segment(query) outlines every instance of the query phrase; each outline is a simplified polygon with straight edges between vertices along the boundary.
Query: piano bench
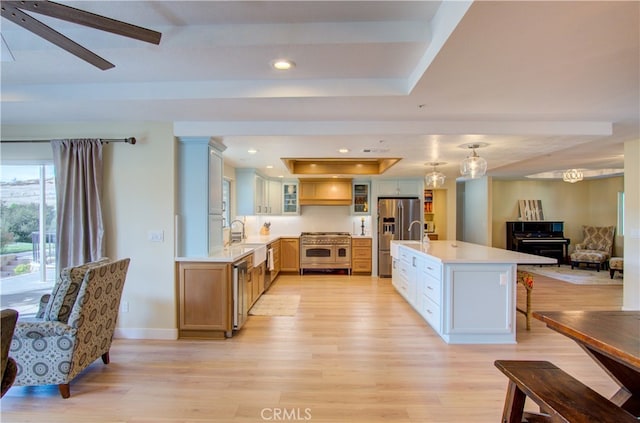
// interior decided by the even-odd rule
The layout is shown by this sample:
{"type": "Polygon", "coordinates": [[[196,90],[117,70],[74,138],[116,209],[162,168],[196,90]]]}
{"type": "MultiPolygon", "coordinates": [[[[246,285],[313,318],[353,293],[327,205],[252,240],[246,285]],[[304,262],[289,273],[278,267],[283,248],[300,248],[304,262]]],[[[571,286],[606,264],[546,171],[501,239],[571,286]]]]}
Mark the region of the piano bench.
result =
{"type": "Polygon", "coordinates": [[[531,304],[531,299],[534,282],[533,275],[527,272],[523,271],[517,271],[517,283],[522,284],[526,291],[526,307],[523,309],[516,307],[516,310],[526,316],[526,330],[530,330],[531,326],[531,319],[533,310],[531,304]]]}
{"type": "Polygon", "coordinates": [[[620,257],[613,257],[609,260],[610,278],[613,279],[615,272],[615,271],[619,271],[622,275],[623,274],[624,262],[624,258],[620,257]]]}

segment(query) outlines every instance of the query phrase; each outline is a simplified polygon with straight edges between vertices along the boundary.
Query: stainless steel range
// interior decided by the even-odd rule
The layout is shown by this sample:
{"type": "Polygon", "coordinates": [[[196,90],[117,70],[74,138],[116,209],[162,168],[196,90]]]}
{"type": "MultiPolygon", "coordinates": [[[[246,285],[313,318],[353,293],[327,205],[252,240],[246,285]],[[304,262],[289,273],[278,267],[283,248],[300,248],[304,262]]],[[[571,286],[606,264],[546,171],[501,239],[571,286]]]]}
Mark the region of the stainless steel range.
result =
{"type": "Polygon", "coordinates": [[[351,272],[351,234],[344,232],[302,232],[300,239],[300,271],[303,275],[305,270],[330,269],[345,269],[351,272]]]}

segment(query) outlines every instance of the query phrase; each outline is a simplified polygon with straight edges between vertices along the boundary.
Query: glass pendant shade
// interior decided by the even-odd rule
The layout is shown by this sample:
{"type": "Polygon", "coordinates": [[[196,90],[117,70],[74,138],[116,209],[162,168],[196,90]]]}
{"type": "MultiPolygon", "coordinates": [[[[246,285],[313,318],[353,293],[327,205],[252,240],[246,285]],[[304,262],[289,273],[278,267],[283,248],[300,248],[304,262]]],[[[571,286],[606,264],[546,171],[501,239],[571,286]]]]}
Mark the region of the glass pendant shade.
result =
{"type": "Polygon", "coordinates": [[[479,157],[474,148],[473,155],[467,157],[461,162],[460,167],[461,176],[468,177],[473,179],[485,176],[487,168],[487,163],[485,159],[481,157],[479,157]]]}
{"type": "Polygon", "coordinates": [[[433,170],[425,175],[425,188],[437,188],[443,186],[445,181],[446,176],[441,172],[437,172],[437,166],[447,164],[444,162],[431,162],[427,164],[432,166],[433,170]]]}
{"type": "Polygon", "coordinates": [[[584,175],[583,174],[579,169],[568,169],[570,170],[566,170],[563,174],[563,181],[571,183],[575,183],[580,181],[583,180],[584,175]]]}
{"type": "Polygon", "coordinates": [[[434,170],[434,171],[426,174],[425,177],[425,186],[428,188],[435,188],[440,187],[444,185],[445,179],[445,175],[442,173],[434,170]]]}

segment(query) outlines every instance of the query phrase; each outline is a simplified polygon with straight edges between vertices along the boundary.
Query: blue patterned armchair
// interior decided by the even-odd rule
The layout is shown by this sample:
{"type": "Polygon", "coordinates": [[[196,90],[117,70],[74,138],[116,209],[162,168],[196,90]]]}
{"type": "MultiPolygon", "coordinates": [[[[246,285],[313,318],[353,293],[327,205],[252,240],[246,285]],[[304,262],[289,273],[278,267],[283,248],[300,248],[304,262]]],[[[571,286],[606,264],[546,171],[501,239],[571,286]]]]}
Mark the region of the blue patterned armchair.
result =
{"type": "Polygon", "coordinates": [[[600,227],[588,226],[583,226],[584,240],[575,246],[575,250],[571,255],[571,268],[578,266],[582,263],[589,265],[595,265],[599,272],[601,268],[606,269],[612,254],[614,240],[615,226],[600,227]]]}
{"type": "Polygon", "coordinates": [[[62,397],[67,399],[70,395],[69,383],[83,370],[100,357],[105,364],[109,364],[109,352],[115,327],[121,297],[130,259],[126,259],[110,262],[106,259],[63,270],[51,294],[41,299],[41,308],[35,318],[18,320],[12,340],[10,352],[17,365],[17,374],[13,386],[27,386],[57,384],[62,397]]]}

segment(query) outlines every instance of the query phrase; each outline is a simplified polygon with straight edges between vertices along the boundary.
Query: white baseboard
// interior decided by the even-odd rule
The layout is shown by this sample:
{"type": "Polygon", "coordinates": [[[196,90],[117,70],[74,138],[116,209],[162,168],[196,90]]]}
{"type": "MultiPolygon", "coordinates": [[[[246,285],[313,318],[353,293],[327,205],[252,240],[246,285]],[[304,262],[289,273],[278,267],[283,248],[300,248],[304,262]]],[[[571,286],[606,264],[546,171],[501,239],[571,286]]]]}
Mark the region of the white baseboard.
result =
{"type": "Polygon", "coordinates": [[[178,329],[162,329],[140,328],[116,328],[114,332],[114,338],[129,339],[141,339],[164,340],[178,340],[178,329]]]}

